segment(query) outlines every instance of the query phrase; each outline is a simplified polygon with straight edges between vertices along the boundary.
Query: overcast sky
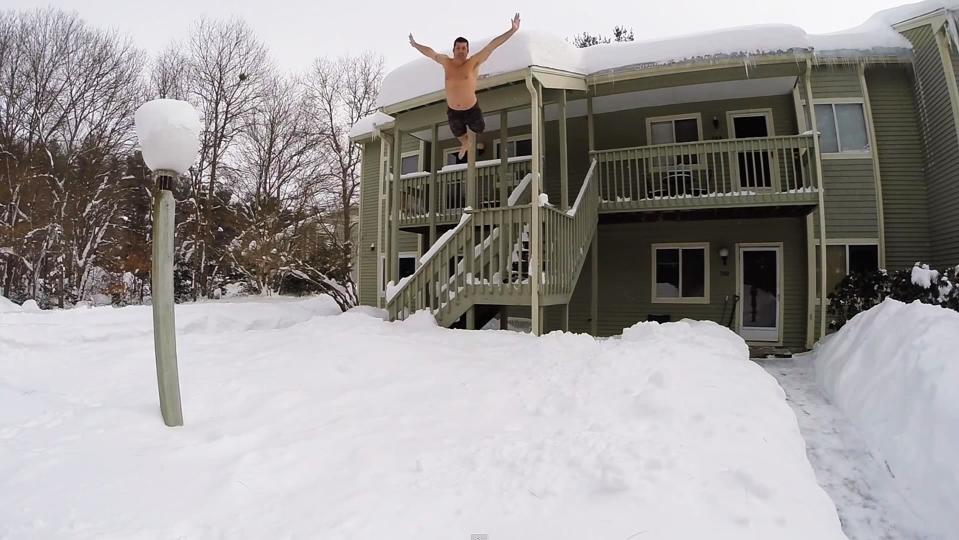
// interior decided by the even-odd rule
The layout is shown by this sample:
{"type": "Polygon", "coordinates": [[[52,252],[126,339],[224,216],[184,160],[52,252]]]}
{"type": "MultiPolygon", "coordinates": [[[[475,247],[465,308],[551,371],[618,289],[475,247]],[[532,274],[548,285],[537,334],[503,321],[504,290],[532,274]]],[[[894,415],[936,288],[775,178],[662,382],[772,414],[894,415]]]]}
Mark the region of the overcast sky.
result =
{"type": "Polygon", "coordinates": [[[812,33],[833,32],[858,25],[876,11],[905,3],[901,0],[804,0],[800,2],[781,0],[592,0],[578,1],[538,0],[519,2],[488,0],[481,2],[422,0],[405,1],[345,0],[334,2],[299,0],[123,0],[3,0],[3,7],[18,9],[52,6],[77,12],[88,22],[101,27],[111,27],[132,36],[139,46],[153,53],[161,49],[172,39],[184,39],[192,22],[201,16],[240,16],[252,25],[282,68],[299,71],[305,69],[316,56],[373,50],[385,56],[388,69],[415,58],[419,54],[408,45],[407,36],[411,31],[419,42],[441,49],[448,46],[458,34],[474,40],[508,30],[513,12],[521,11],[523,28],[547,31],[565,37],[584,31],[609,33],[616,23],[634,28],[638,41],[748,24],[784,23],[797,25],[812,33]]]}

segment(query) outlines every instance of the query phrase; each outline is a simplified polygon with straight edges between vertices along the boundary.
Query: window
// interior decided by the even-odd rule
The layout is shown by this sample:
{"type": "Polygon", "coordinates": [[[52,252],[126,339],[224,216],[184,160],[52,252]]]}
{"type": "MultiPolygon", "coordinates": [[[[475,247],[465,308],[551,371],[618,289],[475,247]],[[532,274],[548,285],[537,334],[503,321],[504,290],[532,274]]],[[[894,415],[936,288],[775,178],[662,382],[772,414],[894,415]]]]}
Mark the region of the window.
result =
{"type": "MultiPolygon", "coordinates": [[[[506,149],[507,147],[507,157],[528,156],[532,156],[532,141],[529,135],[512,138],[507,140],[506,149]]],[[[500,143],[498,139],[495,143],[495,148],[494,153],[495,159],[501,159],[500,143]]]]}
{"type": "MultiPolygon", "coordinates": [[[[843,278],[850,274],[876,271],[879,267],[878,244],[828,244],[826,250],[826,276],[827,294],[834,291],[843,278]]],[[[820,284],[820,264],[819,246],[816,245],[816,263],[817,291],[820,284]]]]}
{"type": "MultiPolygon", "coordinates": [[[[416,269],[418,257],[415,252],[401,252],[398,259],[399,269],[399,278],[401,279],[413,274],[416,269]]],[[[379,293],[382,297],[385,293],[386,285],[389,277],[385,271],[386,256],[380,256],[377,268],[379,287],[379,293]]]]}
{"type": "Polygon", "coordinates": [[[401,175],[420,172],[420,156],[419,152],[412,152],[410,153],[404,153],[401,158],[401,175]]]}
{"type": "MultiPolygon", "coordinates": [[[[648,145],[658,145],[701,141],[700,119],[700,114],[647,118],[647,129],[648,145]]],[[[677,154],[679,155],[668,156],[654,161],[654,168],[667,167],[672,167],[676,165],[695,165],[700,162],[698,154],[677,154]]]]}
{"type": "Polygon", "coordinates": [[[410,276],[415,272],[417,257],[414,255],[401,255],[399,258],[399,275],[400,279],[410,276]]]}
{"type": "Polygon", "coordinates": [[[686,116],[655,118],[648,119],[648,125],[649,145],[655,145],[692,142],[700,140],[699,115],[686,116]]]}
{"type": "Polygon", "coordinates": [[[657,303],[708,303],[709,288],[708,277],[708,244],[654,245],[653,244],[653,281],[652,302],[657,303]]]}
{"type": "Polygon", "coordinates": [[[829,103],[827,104],[815,104],[815,109],[817,126],[821,134],[820,141],[822,153],[868,153],[870,149],[862,103],[829,103]]]}
{"type": "Polygon", "coordinates": [[[459,146],[458,146],[444,150],[444,165],[450,165],[463,164],[468,163],[468,151],[461,160],[458,156],[459,146]]]}

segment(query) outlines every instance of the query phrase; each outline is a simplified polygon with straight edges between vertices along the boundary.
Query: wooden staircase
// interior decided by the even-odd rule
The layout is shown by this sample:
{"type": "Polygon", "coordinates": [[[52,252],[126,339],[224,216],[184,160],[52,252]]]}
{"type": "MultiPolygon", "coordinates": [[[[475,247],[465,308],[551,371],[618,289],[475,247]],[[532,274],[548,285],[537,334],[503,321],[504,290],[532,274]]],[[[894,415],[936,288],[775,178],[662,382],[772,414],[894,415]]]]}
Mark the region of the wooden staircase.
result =
{"type": "Polygon", "coordinates": [[[595,160],[588,172],[574,204],[569,211],[563,212],[547,205],[541,208],[539,222],[542,239],[539,276],[530,276],[532,216],[532,203],[477,210],[466,209],[459,223],[440,238],[420,260],[420,265],[412,275],[387,288],[387,309],[392,320],[401,320],[422,309],[429,309],[441,326],[459,325],[467,311],[475,306],[482,306],[475,314],[475,322],[480,323],[494,316],[499,306],[528,306],[532,304],[531,279],[539,278],[540,306],[569,303],[596,229],[599,201],[598,182],[594,180],[595,160]]]}

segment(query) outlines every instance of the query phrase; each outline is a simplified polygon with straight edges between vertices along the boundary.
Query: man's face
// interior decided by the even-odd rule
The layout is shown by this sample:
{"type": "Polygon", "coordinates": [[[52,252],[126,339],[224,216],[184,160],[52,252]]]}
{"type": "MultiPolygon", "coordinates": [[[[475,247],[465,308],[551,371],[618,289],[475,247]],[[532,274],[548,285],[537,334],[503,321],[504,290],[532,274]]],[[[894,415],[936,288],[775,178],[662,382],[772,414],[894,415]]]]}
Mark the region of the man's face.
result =
{"type": "Polygon", "coordinates": [[[469,48],[468,44],[463,42],[458,42],[454,44],[453,50],[454,58],[458,60],[466,60],[468,56],[469,48]]]}

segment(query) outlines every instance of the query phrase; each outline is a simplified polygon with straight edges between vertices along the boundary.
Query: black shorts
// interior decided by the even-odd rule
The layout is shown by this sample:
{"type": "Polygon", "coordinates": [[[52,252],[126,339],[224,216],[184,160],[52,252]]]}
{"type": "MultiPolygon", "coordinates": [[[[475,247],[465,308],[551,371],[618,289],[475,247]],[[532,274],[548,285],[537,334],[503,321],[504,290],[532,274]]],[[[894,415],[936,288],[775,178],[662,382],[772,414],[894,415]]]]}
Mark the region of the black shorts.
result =
{"type": "Polygon", "coordinates": [[[468,128],[475,133],[483,133],[485,129],[485,121],[481,110],[477,102],[474,106],[466,110],[456,110],[448,107],[447,114],[450,128],[454,136],[459,137],[465,134],[468,128]]]}

